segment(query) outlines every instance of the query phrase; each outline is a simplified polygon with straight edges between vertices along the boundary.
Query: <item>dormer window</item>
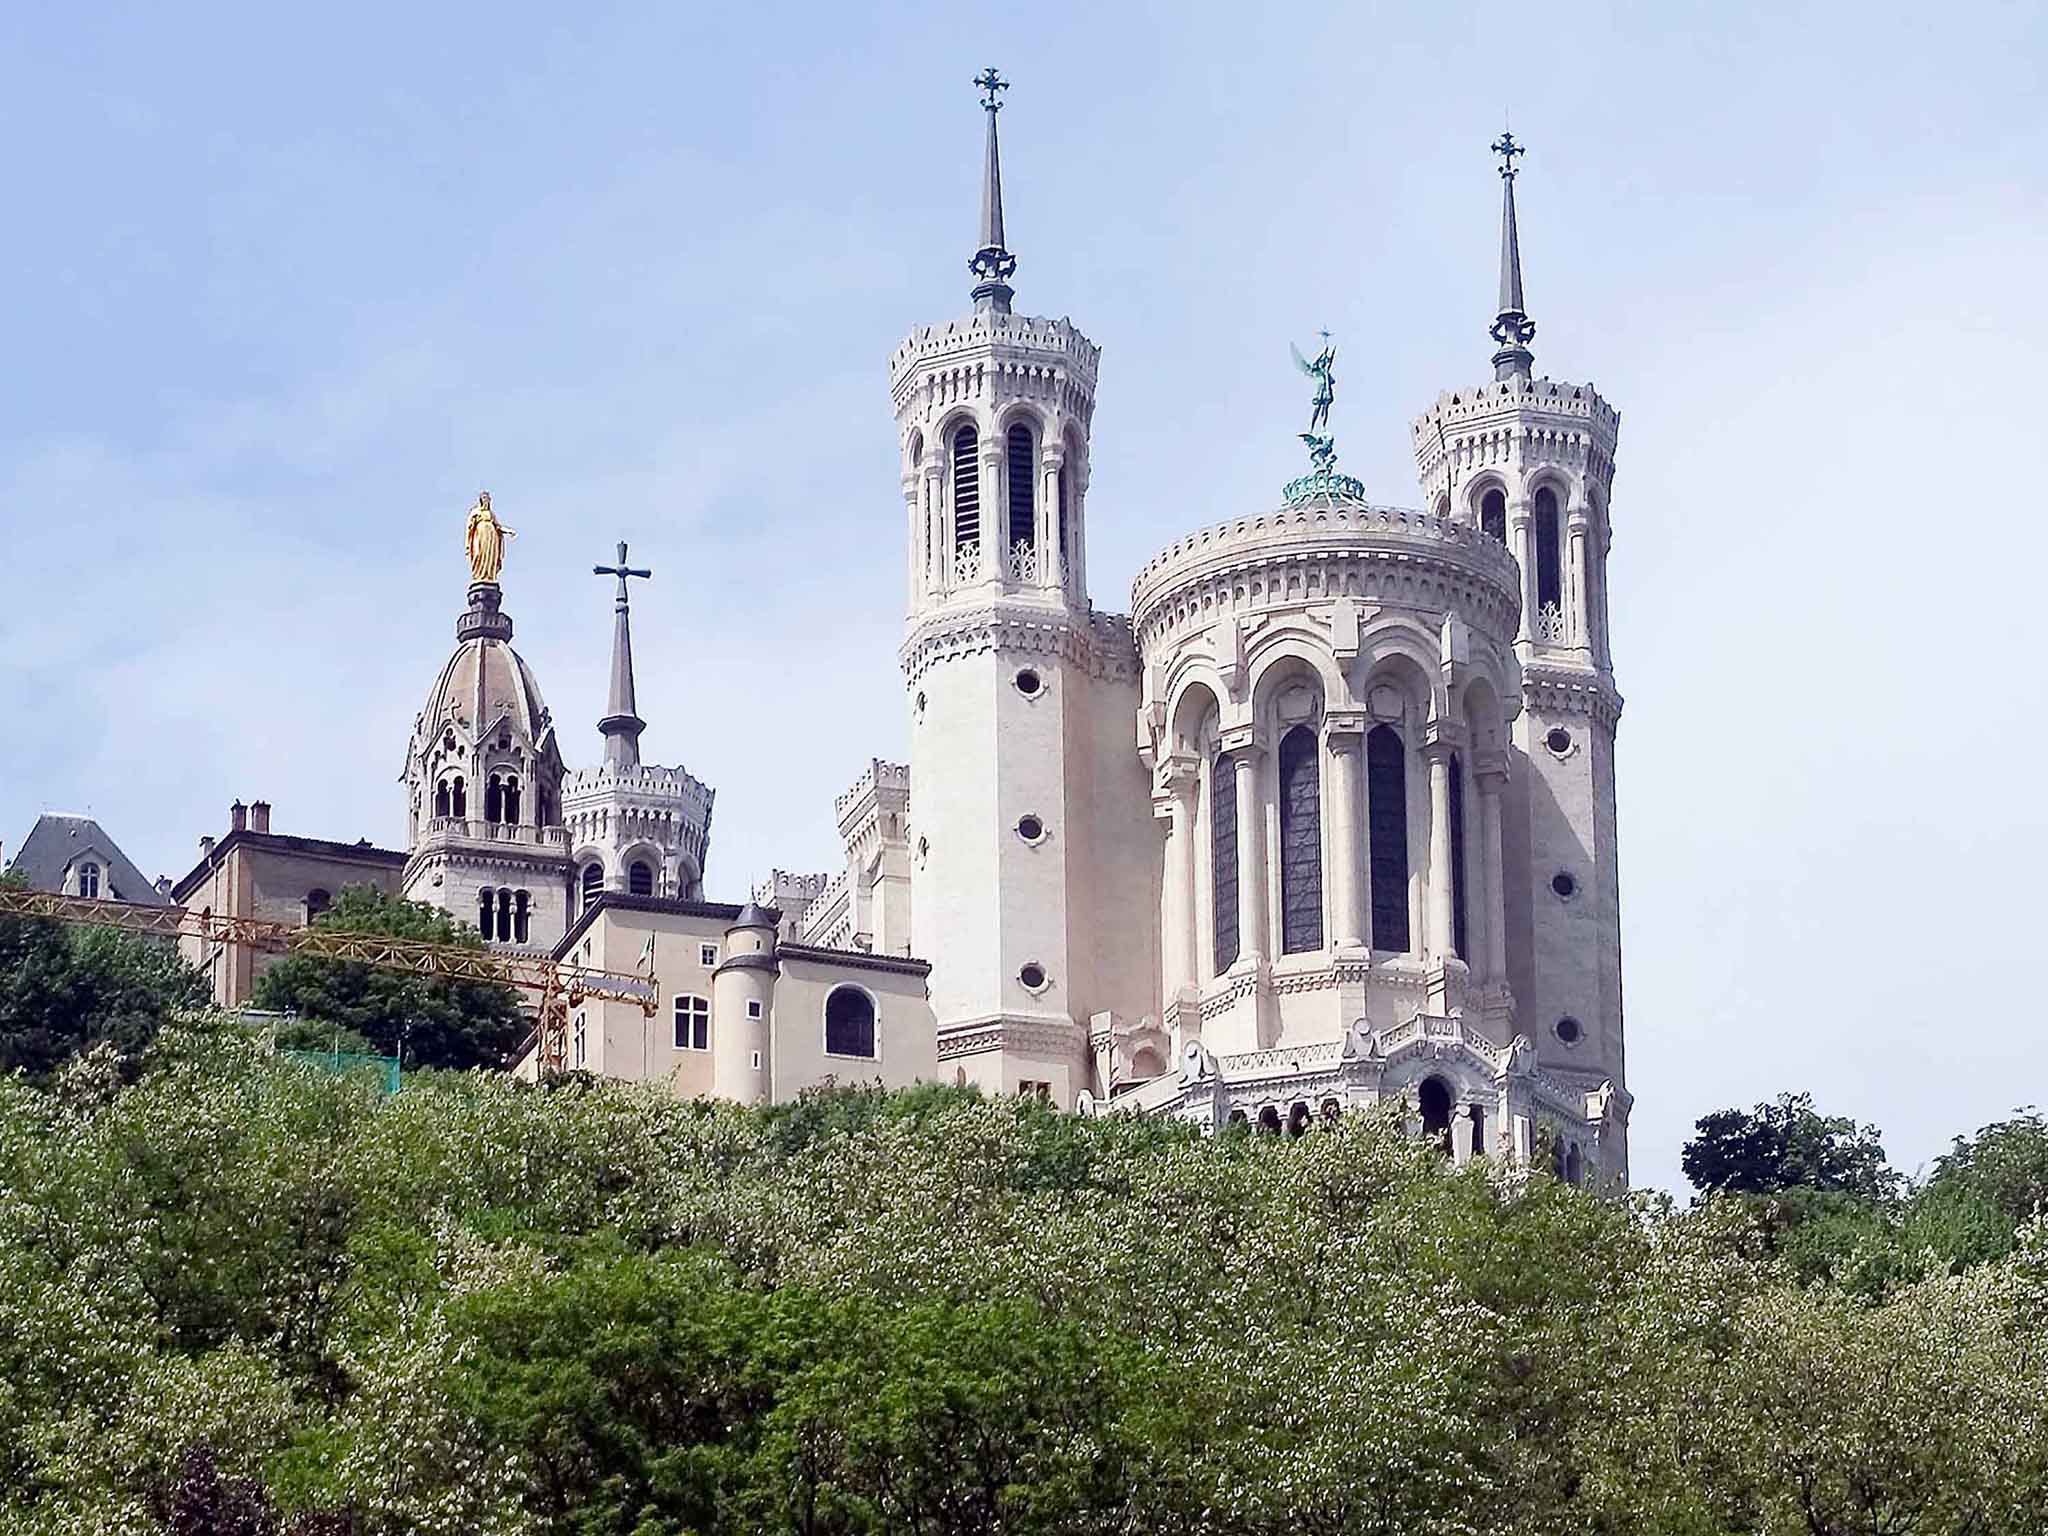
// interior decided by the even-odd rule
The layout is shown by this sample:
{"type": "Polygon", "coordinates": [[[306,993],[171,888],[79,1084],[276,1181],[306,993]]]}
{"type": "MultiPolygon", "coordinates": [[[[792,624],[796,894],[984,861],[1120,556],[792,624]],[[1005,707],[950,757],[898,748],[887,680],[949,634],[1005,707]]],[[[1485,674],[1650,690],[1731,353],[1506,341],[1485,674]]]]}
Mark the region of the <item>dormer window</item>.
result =
{"type": "Polygon", "coordinates": [[[100,866],[95,862],[87,861],[78,865],[77,878],[77,893],[81,898],[96,899],[100,896],[101,873],[100,866]]]}

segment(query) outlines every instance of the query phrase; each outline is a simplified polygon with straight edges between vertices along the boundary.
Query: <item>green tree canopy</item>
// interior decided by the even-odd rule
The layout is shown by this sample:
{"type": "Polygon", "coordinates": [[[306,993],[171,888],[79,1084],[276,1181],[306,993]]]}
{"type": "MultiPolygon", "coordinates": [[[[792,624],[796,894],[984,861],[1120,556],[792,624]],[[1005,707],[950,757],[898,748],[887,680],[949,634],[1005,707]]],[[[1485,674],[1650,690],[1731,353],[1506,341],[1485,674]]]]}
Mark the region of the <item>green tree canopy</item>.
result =
{"type": "MultiPolygon", "coordinates": [[[[41,1082],[76,1055],[104,1041],[127,1063],[133,1063],[175,1012],[204,1005],[209,993],[204,975],[185,963],[170,942],[105,928],[83,928],[48,918],[0,916],[0,1073],[18,1070],[41,1082]]],[[[0,880],[20,889],[19,877],[3,875],[0,880]]]]}
{"type": "MultiPolygon", "coordinates": [[[[381,1054],[399,1056],[406,1067],[501,1067],[529,1028],[516,992],[507,986],[410,975],[349,961],[294,953],[271,966],[258,980],[252,998],[258,1008],[298,1014],[303,1024],[280,1042],[323,1049],[340,1030],[344,1048],[362,1041],[381,1054]]],[[[346,888],[316,923],[321,927],[483,949],[483,939],[472,926],[457,923],[438,908],[386,895],[369,887],[346,888]]]]}
{"type": "Polygon", "coordinates": [[[1680,1161],[1689,1180],[1704,1193],[1774,1194],[1786,1190],[1810,1190],[1879,1202],[1899,1192],[1900,1180],[1887,1164],[1878,1129],[1844,1117],[1823,1116],[1816,1110],[1810,1093],[1785,1094],[1750,1111],[1728,1109],[1701,1117],[1680,1161]]]}

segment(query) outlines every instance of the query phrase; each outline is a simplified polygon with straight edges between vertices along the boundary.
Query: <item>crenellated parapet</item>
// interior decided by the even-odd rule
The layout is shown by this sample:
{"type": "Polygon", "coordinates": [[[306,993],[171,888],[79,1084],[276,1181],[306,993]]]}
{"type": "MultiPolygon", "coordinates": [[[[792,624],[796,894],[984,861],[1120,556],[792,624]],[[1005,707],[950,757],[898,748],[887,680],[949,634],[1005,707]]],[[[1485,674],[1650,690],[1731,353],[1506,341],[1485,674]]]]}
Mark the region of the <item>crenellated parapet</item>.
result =
{"type": "Polygon", "coordinates": [[[1012,397],[1038,400],[1086,423],[1092,415],[1100,351],[1070,320],[990,313],[917,328],[893,351],[889,362],[892,401],[900,420],[930,419],[954,404],[1012,397]]]}
{"type": "Polygon", "coordinates": [[[1565,471],[1571,483],[1590,488],[1604,507],[1613,474],[1620,415],[1591,386],[1517,377],[1443,395],[1411,424],[1412,445],[1424,494],[1430,505],[1464,522],[1477,522],[1477,509],[1470,496],[1493,476],[1519,478],[1544,465],[1565,471]]]}

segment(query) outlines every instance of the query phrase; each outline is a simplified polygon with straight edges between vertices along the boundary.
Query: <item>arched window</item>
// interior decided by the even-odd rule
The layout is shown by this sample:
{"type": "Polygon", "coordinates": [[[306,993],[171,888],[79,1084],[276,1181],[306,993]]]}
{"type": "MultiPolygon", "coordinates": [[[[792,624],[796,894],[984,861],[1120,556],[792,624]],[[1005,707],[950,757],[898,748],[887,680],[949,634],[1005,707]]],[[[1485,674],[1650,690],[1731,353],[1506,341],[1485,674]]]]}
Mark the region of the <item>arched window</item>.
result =
{"type": "Polygon", "coordinates": [[[1421,1113],[1422,1131],[1425,1138],[1435,1140],[1447,1154],[1451,1149],[1450,1136],[1452,1109],[1451,1089],[1442,1078],[1433,1076],[1424,1080],[1418,1091],[1418,1102],[1421,1113]]]}
{"type": "Polygon", "coordinates": [[[504,785],[501,809],[505,823],[517,825],[520,821],[521,799],[520,785],[516,777],[508,777],[504,785]]]}
{"type": "Polygon", "coordinates": [[[100,892],[100,867],[96,862],[86,861],[78,866],[77,893],[81,898],[98,899],[100,892]]]}
{"type": "Polygon", "coordinates": [[[1238,897],[1238,830],[1234,767],[1230,759],[1218,753],[1212,762],[1210,776],[1210,815],[1212,850],[1215,973],[1221,975],[1235,962],[1240,952],[1238,897]]]}
{"type": "Polygon", "coordinates": [[[488,778],[484,810],[484,818],[487,823],[496,824],[502,819],[503,803],[503,793],[499,777],[495,773],[488,778]]]}
{"type": "Polygon", "coordinates": [[[484,940],[489,941],[495,936],[495,893],[492,888],[486,887],[479,890],[479,905],[478,928],[484,940]]]}
{"type": "Polygon", "coordinates": [[[451,794],[451,815],[458,819],[466,818],[467,812],[465,779],[461,776],[456,776],[453,780],[451,794]]]}
{"type": "Polygon", "coordinates": [[[875,1056],[875,1014],[873,1002],[867,994],[856,987],[840,986],[828,996],[825,1011],[825,1052],[830,1055],[870,1058],[875,1056]]]}
{"type": "Polygon", "coordinates": [[[328,891],[316,888],[308,893],[305,903],[306,921],[309,925],[332,906],[332,897],[328,891]]]}
{"type": "Polygon", "coordinates": [[[1463,780],[1463,768],[1459,755],[1453,753],[1448,762],[1449,850],[1449,875],[1452,896],[1453,948],[1457,956],[1469,959],[1465,869],[1465,826],[1463,780]]]}
{"type": "Polygon", "coordinates": [[[952,439],[954,510],[954,546],[956,550],[978,546],[980,539],[980,492],[977,431],[970,425],[962,425],[952,439]]]}
{"type": "Polygon", "coordinates": [[[1020,543],[1035,544],[1034,478],[1035,448],[1031,429],[1021,422],[1011,426],[1006,437],[1008,484],[1008,541],[1011,549],[1020,543]]]}
{"type": "Polygon", "coordinates": [[[1534,518],[1536,577],[1536,600],[1539,610],[1546,607],[1561,607],[1560,531],[1557,497],[1548,486],[1537,491],[1534,501],[1534,518]]]}
{"type": "Polygon", "coordinates": [[[581,891],[583,908],[587,910],[597,899],[602,892],[604,879],[603,868],[600,863],[594,861],[584,867],[581,873],[581,891]]]}
{"type": "Polygon", "coordinates": [[[508,889],[500,889],[497,893],[497,937],[500,942],[513,942],[512,903],[512,892],[508,889]]]}
{"type": "Polygon", "coordinates": [[[1486,492],[1481,501],[1481,530],[1484,535],[1505,543],[1507,535],[1505,494],[1502,490],[1495,488],[1486,492]]]}
{"type": "Polygon", "coordinates": [[[628,873],[628,890],[631,895],[644,897],[654,895],[654,878],[652,866],[643,860],[636,860],[630,865],[628,873]]]}
{"type": "Polygon", "coordinates": [[[1278,756],[1281,883],[1282,953],[1295,953],[1321,949],[1323,940],[1320,808],[1320,767],[1317,737],[1307,726],[1296,726],[1283,737],[1278,756]]]}
{"type": "Polygon", "coordinates": [[[516,942],[523,945],[529,942],[530,928],[530,893],[523,888],[515,893],[514,917],[514,937],[516,942]]]}
{"type": "Polygon", "coordinates": [[[437,818],[448,818],[451,814],[451,802],[448,782],[444,779],[438,782],[435,790],[433,815],[437,818]]]}
{"type": "Polygon", "coordinates": [[[1470,1107],[1471,1141],[1473,1156],[1487,1156],[1486,1129],[1486,1118],[1484,1108],[1476,1104],[1470,1107]]]}
{"type": "Polygon", "coordinates": [[[1398,733],[1388,725],[1377,725],[1368,733],[1366,745],[1370,892],[1372,947],[1382,950],[1404,952],[1410,947],[1405,749],[1398,733]]]}
{"type": "Polygon", "coordinates": [[[1572,1142],[1565,1153],[1563,1171],[1565,1182],[1576,1187],[1583,1181],[1583,1163],[1581,1150],[1577,1142],[1572,1142]]]}

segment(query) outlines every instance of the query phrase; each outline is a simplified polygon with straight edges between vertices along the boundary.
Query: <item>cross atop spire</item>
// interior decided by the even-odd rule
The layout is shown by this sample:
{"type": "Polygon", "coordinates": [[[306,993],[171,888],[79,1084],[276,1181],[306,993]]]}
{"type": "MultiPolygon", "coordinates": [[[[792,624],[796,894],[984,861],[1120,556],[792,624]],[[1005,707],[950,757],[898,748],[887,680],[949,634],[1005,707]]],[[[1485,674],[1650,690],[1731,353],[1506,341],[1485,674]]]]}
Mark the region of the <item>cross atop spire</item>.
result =
{"type": "Polygon", "coordinates": [[[1529,376],[1534,358],[1527,346],[1535,334],[1535,324],[1526,314],[1519,249],[1514,191],[1516,175],[1515,157],[1527,153],[1506,128],[1490,149],[1503,160],[1499,168],[1503,189],[1503,202],[1498,309],[1490,334],[1499,345],[1493,359],[1497,380],[1529,376]]]}
{"type": "Polygon", "coordinates": [[[607,714],[598,724],[606,739],[606,765],[613,768],[636,768],[640,764],[638,739],[645,723],[637,716],[630,636],[628,578],[651,578],[652,570],[627,566],[628,546],[623,540],[617,544],[617,564],[593,566],[593,573],[617,577],[614,643],[607,714]]]}
{"type": "Polygon", "coordinates": [[[982,191],[979,246],[968,265],[979,280],[972,293],[978,312],[1009,313],[1013,291],[1006,282],[1016,268],[1016,258],[1005,247],[997,121],[1002,102],[999,95],[1010,86],[991,66],[975,77],[974,84],[982,91],[981,102],[987,116],[985,171],[982,191]]]}

